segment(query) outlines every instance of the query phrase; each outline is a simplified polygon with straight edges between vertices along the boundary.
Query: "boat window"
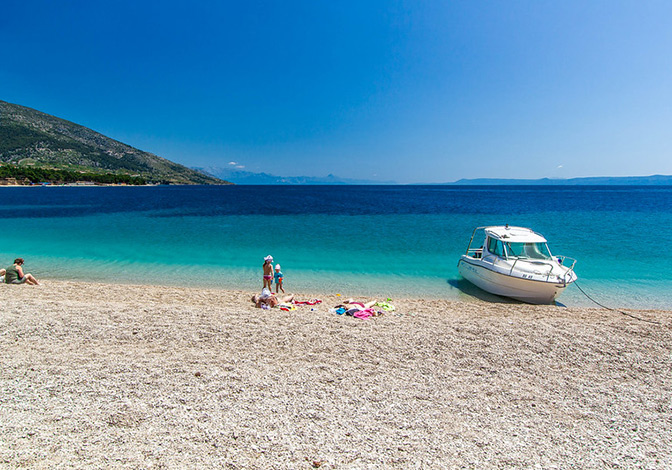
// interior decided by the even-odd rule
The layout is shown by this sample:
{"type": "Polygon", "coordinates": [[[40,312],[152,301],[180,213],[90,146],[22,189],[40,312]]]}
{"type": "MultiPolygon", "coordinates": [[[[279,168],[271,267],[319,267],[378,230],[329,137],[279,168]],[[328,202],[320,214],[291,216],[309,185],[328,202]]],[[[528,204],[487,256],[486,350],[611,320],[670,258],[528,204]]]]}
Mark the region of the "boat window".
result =
{"type": "Polygon", "coordinates": [[[550,259],[551,256],[546,243],[519,243],[509,242],[511,243],[506,243],[508,252],[511,257],[535,259],[550,259]]]}
{"type": "Polygon", "coordinates": [[[488,238],[488,251],[491,253],[501,257],[504,258],[506,257],[504,252],[504,248],[502,242],[493,238],[488,238]]]}

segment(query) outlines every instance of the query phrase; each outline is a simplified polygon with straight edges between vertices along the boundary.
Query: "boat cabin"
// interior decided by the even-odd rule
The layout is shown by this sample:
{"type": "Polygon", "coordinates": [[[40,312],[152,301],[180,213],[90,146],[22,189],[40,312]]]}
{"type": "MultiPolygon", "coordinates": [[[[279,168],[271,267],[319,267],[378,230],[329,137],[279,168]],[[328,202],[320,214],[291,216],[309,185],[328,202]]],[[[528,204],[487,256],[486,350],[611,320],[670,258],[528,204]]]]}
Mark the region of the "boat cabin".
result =
{"type": "Polygon", "coordinates": [[[466,255],[476,258],[481,258],[490,254],[505,259],[549,260],[553,259],[547,244],[547,240],[539,234],[529,229],[520,227],[512,227],[508,226],[479,227],[477,230],[484,230],[485,234],[483,247],[476,249],[471,249],[471,242],[466,255]]]}

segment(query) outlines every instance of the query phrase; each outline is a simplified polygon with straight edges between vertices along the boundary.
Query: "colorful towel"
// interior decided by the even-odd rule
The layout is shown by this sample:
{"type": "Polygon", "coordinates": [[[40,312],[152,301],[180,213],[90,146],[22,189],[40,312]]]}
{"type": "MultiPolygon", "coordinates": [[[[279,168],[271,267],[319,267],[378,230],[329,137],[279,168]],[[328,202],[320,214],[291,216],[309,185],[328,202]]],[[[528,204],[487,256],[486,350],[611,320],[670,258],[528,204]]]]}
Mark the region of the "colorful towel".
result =
{"type": "Polygon", "coordinates": [[[369,308],[368,309],[360,310],[354,313],[352,317],[363,319],[365,319],[376,315],[375,311],[373,309],[369,308]]]}
{"type": "Polygon", "coordinates": [[[293,303],[297,305],[316,305],[322,303],[322,300],[318,299],[311,299],[313,300],[305,301],[300,301],[294,300],[293,303]]]}
{"type": "Polygon", "coordinates": [[[375,306],[377,306],[381,307],[384,311],[389,312],[395,311],[395,306],[387,302],[381,301],[377,302],[376,302],[375,306]]]}

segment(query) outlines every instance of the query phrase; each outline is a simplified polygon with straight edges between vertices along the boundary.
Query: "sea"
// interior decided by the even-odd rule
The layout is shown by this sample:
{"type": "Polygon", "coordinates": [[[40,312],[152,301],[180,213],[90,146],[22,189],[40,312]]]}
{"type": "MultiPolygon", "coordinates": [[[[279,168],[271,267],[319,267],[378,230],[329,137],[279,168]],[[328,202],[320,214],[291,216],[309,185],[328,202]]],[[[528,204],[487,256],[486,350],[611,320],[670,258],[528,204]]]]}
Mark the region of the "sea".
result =
{"type": "Polygon", "coordinates": [[[2,224],[0,232],[0,265],[9,265],[17,257],[25,258],[25,270],[40,279],[52,279],[215,288],[252,291],[261,289],[263,258],[270,253],[285,275],[285,290],[304,294],[325,293],[354,297],[373,296],[389,298],[410,297],[431,299],[509,301],[483,292],[458,276],[457,260],[465,252],[474,227],[507,224],[532,228],[546,237],[553,255],[565,255],[577,259],[578,287],[572,285],[557,299],[560,306],[594,306],[593,300],[613,308],[651,308],[672,310],[672,187],[666,186],[339,186],[240,186],[76,187],[9,187],[0,189],[2,224]]]}

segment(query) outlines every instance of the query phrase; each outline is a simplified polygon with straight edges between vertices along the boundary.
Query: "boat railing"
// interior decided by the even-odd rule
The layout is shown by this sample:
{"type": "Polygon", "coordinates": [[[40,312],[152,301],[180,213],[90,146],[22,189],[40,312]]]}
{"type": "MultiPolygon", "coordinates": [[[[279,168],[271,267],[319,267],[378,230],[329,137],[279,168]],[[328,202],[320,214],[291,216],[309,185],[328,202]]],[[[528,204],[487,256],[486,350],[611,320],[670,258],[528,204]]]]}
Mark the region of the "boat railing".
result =
{"type": "Polygon", "coordinates": [[[576,259],[567,256],[561,255],[557,255],[559,256],[555,256],[555,257],[558,261],[559,264],[565,267],[569,270],[567,271],[573,271],[573,269],[577,261],[576,259]],[[564,264],[566,260],[570,260],[572,261],[571,266],[568,267],[564,264]]]}
{"type": "MultiPolygon", "coordinates": [[[[567,276],[569,275],[571,280],[571,274],[576,263],[576,259],[561,255],[554,257],[559,265],[565,267],[567,270],[563,278],[563,282],[566,286],[567,282],[567,276]],[[565,260],[571,260],[572,262],[570,267],[565,266],[565,260]]],[[[534,261],[535,264],[540,264],[548,266],[550,268],[546,274],[546,282],[548,282],[553,271],[554,265],[551,261],[535,260],[534,261]]],[[[521,258],[516,258],[510,269],[509,275],[512,276],[515,267],[517,263],[521,258]]],[[[523,258],[524,261],[530,261],[529,259],[523,258]]]]}
{"type": "Polygon", "coordinates": [[[483,227],[478,227],[473,230],[467,249],[466,254],[469,257],[470,253],[474,253],[480,250],[482,254],[482,249],[472,249],[471,246],[472,243],[475,235],[478,230],[482,230],[486,228],[486,226],[481,226],[483,227]]]}
{"type": "Polygon", "coordinates": [[[564,281],[565,285],[566,283],[567,276],[569,276],[571,280],[571,274],[573,273],[575,264],[577,263],[577,260],[573,258],[567,256],[561,255],[556,256],[556,260],[557,258],[559,264],[564,267],[568,269],[567,270],[564,277],[564,281]],[[565,261],[571,261],[571,265],[569,267],[565,265],[565,261]]]}

